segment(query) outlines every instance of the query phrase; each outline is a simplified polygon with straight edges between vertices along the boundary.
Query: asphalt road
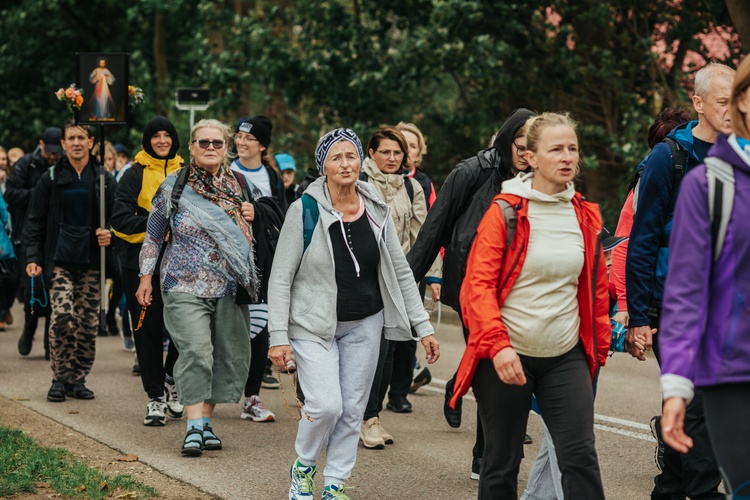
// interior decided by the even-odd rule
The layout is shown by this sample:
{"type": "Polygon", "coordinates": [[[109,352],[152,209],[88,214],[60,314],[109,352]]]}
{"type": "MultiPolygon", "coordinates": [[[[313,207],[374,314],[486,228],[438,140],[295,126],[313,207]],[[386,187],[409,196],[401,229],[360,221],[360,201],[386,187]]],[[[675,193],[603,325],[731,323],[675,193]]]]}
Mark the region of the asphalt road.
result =
{"type": "MultiPolygon", "coordinates": [[[[124,351],[120,338],[106,337],[97,340],[97,358],[86,384],[97,394],[94,401],[69,400],[64,403],[48,403],[45,396],[51,382],[51,369],[44,359],[40,327],[31,355],[25,358],[18,355],[16,345],[21,330],[22,312],[17,305],[13,311],[18,321],[5,332],[0,332],[0,394],[126,454],[136,454],[141,461],[166,474],[226,499],[286,499],[289,482],[289,467],[296,457],[294,446],[296,422],[287,415],[280,390],[261,390],[261,397],[278,418],[275,423],[256,423],[240,420],[241,405],[219,405],[213,423],[224,444],[224,450],[205,453],[202,458],[183,458],[179,452],[185,429],[185,420],[170,420],[166,427],[154,428],[142,426],[147,400],[139,378],[130,374],[133,355],[124,351]]],[[[394,437],[395,443],[384,450],[366,450],[360,444],[357,463],[350,484],[352,499],[425,499],[476,498],[477,482],[469,479],[472,449],[476,425],[476,404],[471,396],[465,397],[462,427],[452,430],[444,420],[442,413],[444,383],[454,372],[463,350],[463,340],[459,326],[449,323],[451,315],[445,313],[438,332],[442,355],[437,364],[432,366],[433,382],[410,397],[415,412],[409,414],[395,414],[384,409],[381,422],[394,437]]],[[[624,354],[611,357],[601,374],[596,404],[596,440],[607,499],[648,499],[656,469],[653,461],[654,445],[648,426],[650,418],[661,410],[657,363],[652,357],[641,363],[624,354]]],[[[527,458],[522,462],[518,487],[523,488],[543,434],[537,418],[531,415],[528,430],[535,442],[526,447],[527,458]]]]}

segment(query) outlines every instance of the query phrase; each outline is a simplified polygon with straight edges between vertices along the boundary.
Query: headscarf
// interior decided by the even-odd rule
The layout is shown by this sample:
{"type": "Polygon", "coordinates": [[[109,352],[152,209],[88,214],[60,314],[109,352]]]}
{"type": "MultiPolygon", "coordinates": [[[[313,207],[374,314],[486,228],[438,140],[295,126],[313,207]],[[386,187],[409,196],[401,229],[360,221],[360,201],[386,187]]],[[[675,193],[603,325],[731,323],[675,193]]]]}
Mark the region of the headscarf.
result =
{"type": "Polygon", "coordinates": [[[162,116],[155,116],[145,126],[142,137],[142,147],[148,154],[154,158],[161,159],[173,159],[176,155],[180,145],[179,138],[177,131],[173,124],[166,118],[162,116]],[[170,136],[172,140],[172,145],[168,154],[165,158],[156,154],[151,145],[151,139],[153,135],[162,130],[166,131],[170,136]]]}
{"type": "Polygon", "coordinates": [[[513,163],[513,142],[516,134],[529,118],[536,116],[537,114],[525,108],[520,108],[515,110],[506,118],[495,139],[493,146],[499,153],[501,157],[502,165],[509,170],[507,171],[512,173],[513,163]]]}
{"type": "Polygon", "coordinates": [[[319,141],[315,151],[316,166],[321,174],[324,174],[324,166],[331,148],[337,143],[343,140],[349,141],[355,146],[359,157],[360,163],[362,163],[364,159],[362,144],[357,136],[351,129],[344,128],[340,128],[332,131],[323,136],[319,141]]]}

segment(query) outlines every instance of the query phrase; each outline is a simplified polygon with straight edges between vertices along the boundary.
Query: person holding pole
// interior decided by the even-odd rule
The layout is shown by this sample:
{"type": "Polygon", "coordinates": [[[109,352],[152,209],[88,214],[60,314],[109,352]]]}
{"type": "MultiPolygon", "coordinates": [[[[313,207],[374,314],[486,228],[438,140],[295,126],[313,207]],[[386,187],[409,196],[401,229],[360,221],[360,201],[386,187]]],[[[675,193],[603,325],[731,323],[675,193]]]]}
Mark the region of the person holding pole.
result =
{"type": "Polygon", "coordinates": [[[23,235],[27,246],[26,273],[42,287],[42,281],[50,284],[50,358],[53,375],[53,381],[47,396],[49,402],[62,402],[68,397],[79,399],[94,399],[94,392],[85,386],[85,380],[94,362],[96,337],[99,325],[97,312],[101,294],[100,275],[101,253],[97,250],[110,244],[111,234],[107,227],[114,200],[115,181],[109,173],[100,170],[99,162],[89,154],[95,140],[88,126],[80,125],[71,120],[64,125],[61,143],[66,154],[41,177],[31,200],[23,235]]]}

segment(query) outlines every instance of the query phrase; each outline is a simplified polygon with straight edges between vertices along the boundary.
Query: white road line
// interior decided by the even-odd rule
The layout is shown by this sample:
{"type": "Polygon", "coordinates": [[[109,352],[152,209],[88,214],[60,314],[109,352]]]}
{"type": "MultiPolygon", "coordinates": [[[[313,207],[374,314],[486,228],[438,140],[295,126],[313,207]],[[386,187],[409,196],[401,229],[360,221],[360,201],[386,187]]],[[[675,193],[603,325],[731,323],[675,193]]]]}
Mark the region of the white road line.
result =
{"type": "MultiPolygon", "coordinates": [[[[594,427],[599,430],[618,434],[631,437],[645,441],[654,442],[654,440],[650,433],[650,426],[646,424],[604,415],[595,414],[595,419],[605,422],[641,430],[649,432],[646,433],[635,432],[602,424],[595,424],[594,427]]],[[[447,381],[437,378],[433,378],[430,384],[424,386],[419,390],[425,390],[436,393],[444,394],[447,381]],[[439,386],[441,387],[433,387],[433,385],[439,386]]],[[[477,401],[472,395],[467,394],[463,398],[472,401],[477,401]]]]}

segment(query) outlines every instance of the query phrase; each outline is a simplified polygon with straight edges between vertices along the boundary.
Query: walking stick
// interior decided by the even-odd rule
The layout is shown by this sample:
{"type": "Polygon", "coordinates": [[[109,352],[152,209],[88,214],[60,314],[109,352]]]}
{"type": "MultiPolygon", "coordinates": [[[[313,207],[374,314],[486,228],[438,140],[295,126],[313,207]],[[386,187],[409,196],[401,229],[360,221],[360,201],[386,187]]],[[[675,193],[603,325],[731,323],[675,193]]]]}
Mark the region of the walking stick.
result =
{"type": "MultiPolygon", "coordinates": [[[[105,230],[105,178],[104,155],[104,124],[100,125],[100,142],[99,155],[100,159],[99,176],[100,197],[99,204],[100,228],[105,230]]],[[[99,330],[102,331],[106,324],[105,299],[106,267],[106,250],[104,246],[100,246],[100,299],[99,330]]]]}

